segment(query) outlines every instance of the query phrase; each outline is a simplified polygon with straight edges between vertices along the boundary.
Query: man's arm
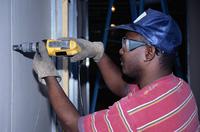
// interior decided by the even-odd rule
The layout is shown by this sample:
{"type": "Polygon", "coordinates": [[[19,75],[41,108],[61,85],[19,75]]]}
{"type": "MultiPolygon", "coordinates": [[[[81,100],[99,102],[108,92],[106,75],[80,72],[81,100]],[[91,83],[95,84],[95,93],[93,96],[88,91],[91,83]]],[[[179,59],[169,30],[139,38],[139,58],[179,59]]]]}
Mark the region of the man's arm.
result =
{"type": "Polygon", "coordinates": [[[120,69],[116,66],[108,56],[104,53],[103,57],[102,57],[101,61],[97,62],[97,64],[101,72],[105,82],[110,90],[117,95],[121,97],[123,97],[127,95],[127,91],[126,90],[127,84],[122,78],[122,73],[120,69]]]}
{"type": "Polygon", "coordinates": [[[38,74],[38,80],[42,83],[47,85],[49,94],[50,100],[57,115],[63,127],[63,128],[66,132],[70,131],[71,132],[77,132],[78,130],[78,120],[80,116],[78,112],[74,106],[70,101],[60,86],[58,82],[59,81],[61,80],[60,76],[57,71],[52,61],[47,52],[45,44],[42,40],[39,44],[39,53],[41,54],[36,53],[34,57],[33,63],[33,67],[34,71],[38,74]]]}
{"type": "Polygon", "coordinates": [[[74,62],[82,60],[86,58],[87,57],[91,58],[96,62],[100,69],[107,86],[112,92],[121,97],[127,96],[126,95],[127,93],[126,88],[127,84],[122,78],[122,74],[120,70],[110,59],[104,52],[104,47],[102,42],[91,42],[83,39],[67,38],[60,38],[63,40],[68,40],[68,39],[76,41],[81,47],[82,49],[82,51],[76,55],[71,58],[71,62],[74,62]]]}
{"type": "Polygon", "coordinates": [[[70,131],[71,132],[78,132],[78,120],[80,116],[78,112],[74,106],[65,94],[55,77],[51,76],[49,76],[44,78],[46,82],[48,89],[50,100],[53,107],[58,117],[60,122],[61,122],[63,128],[66,132],[70,131]]]}

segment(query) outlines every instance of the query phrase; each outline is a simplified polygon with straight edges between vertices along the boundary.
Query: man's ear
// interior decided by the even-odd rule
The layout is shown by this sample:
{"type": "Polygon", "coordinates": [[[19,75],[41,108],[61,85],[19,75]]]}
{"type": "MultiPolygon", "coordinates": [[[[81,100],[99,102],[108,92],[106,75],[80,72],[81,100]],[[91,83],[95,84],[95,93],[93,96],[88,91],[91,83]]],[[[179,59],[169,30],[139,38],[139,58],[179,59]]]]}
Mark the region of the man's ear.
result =
{"type": "Polygon", "coordinates": [[[154,58],[156,53],[155,54],[156,50],[154,46],[146,46],[145,57],[144,61],[146,61],[144,62],[150,61],[154,58]]]}

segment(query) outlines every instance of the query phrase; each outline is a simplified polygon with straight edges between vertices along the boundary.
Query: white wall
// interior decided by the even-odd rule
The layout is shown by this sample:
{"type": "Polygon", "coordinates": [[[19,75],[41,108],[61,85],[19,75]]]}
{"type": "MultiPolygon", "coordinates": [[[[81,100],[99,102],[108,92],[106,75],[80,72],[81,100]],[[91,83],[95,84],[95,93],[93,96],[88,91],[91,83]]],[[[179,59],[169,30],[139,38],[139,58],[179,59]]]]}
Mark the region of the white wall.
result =
{"type": "Polygon", "coordinates": [[[0,38],[1,42],[0,55],[1,60],[0,69],[1,74],[0,87],[1,85],[0,92],[1,96],[0,97],[0,115],[2,119],[0,125],[0,131],[5,132],[7,132],[11,130],[10,126],[11,122],[11,88],[12,84],[11,73],[11,50],[10,52],[11,44],[11,38],[10,33],[11,35],[11,29],[10,25],[11,21],[10,12],[11,11],[10,4],[10,0],[1,0],[0,3],[0,27],[0,38]]]}
{"type": "Polygon", "coordinates": [[[0,87],[0,118],[1,116],[0,125],[0,132],[51,132],[51,113],[50,104],[48,98],[48,94],[45,88],[40,87],[37,82],[37,78],[34,74],[32,67],[32,59],[26,57],[19,53],[12,50],[12,45],[21,43],[26,42],[35,42],[47,38],[51,37],[51,0],[0,0],[0,41],[1,39],[0,58],[1,61],[0,66],[0,87]]]}

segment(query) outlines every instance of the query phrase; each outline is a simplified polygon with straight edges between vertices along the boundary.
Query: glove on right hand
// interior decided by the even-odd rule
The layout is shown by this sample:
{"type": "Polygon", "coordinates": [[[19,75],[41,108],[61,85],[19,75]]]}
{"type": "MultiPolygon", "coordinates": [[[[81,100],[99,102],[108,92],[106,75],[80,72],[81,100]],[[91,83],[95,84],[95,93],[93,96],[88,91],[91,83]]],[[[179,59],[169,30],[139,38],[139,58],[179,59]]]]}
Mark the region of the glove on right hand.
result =
{"type": "Polygon", "coordinates": [[[63,37],[65,38],[60,38],[60,40],[72,40],[76,42],[78,44],[79,44],[82,49],[83,50],[79,53],[75,55],[70,59],[72,63],[73,62],[80,61],[80,60],[84,60],[86,57],[93,58],[93,59],[95,62],[99,62],[101,59],[104,53],[104,47],[102,42],[92,42],[82,39],[77,39],[69,37],[63,37]]]}
{"type": "Polygon", "coordinates": [[[38,74],[38,79],[42,84],[46,84],[44,78],[44,77],[51,76],[55,76],[59,82],[61,79],[61,78],[56,69],[52,61],[47,52],[46,48],[45,43],[41,41],[39,44],[39,50],[40,54],[36,53],[35,54],[33,62],[33,67],[34,71],[38,74]]]}

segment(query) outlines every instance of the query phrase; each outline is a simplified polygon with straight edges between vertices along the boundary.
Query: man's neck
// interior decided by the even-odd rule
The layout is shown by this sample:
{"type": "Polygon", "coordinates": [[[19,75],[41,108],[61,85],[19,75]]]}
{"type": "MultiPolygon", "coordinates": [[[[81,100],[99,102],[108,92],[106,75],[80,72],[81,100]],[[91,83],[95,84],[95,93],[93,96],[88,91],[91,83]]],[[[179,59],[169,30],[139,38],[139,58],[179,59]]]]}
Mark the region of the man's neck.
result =
{"type": "Polygon", "coordinates": [[[152,73],[152,72],[143,76],[142,78],[138,80],[138,82],[140,89],[142,89],[148,85],[151,84],[157,80],[159,80],[159,79],[169,75],[172,74],[172,71],[164,71],[160,72],[152,73]]]}

